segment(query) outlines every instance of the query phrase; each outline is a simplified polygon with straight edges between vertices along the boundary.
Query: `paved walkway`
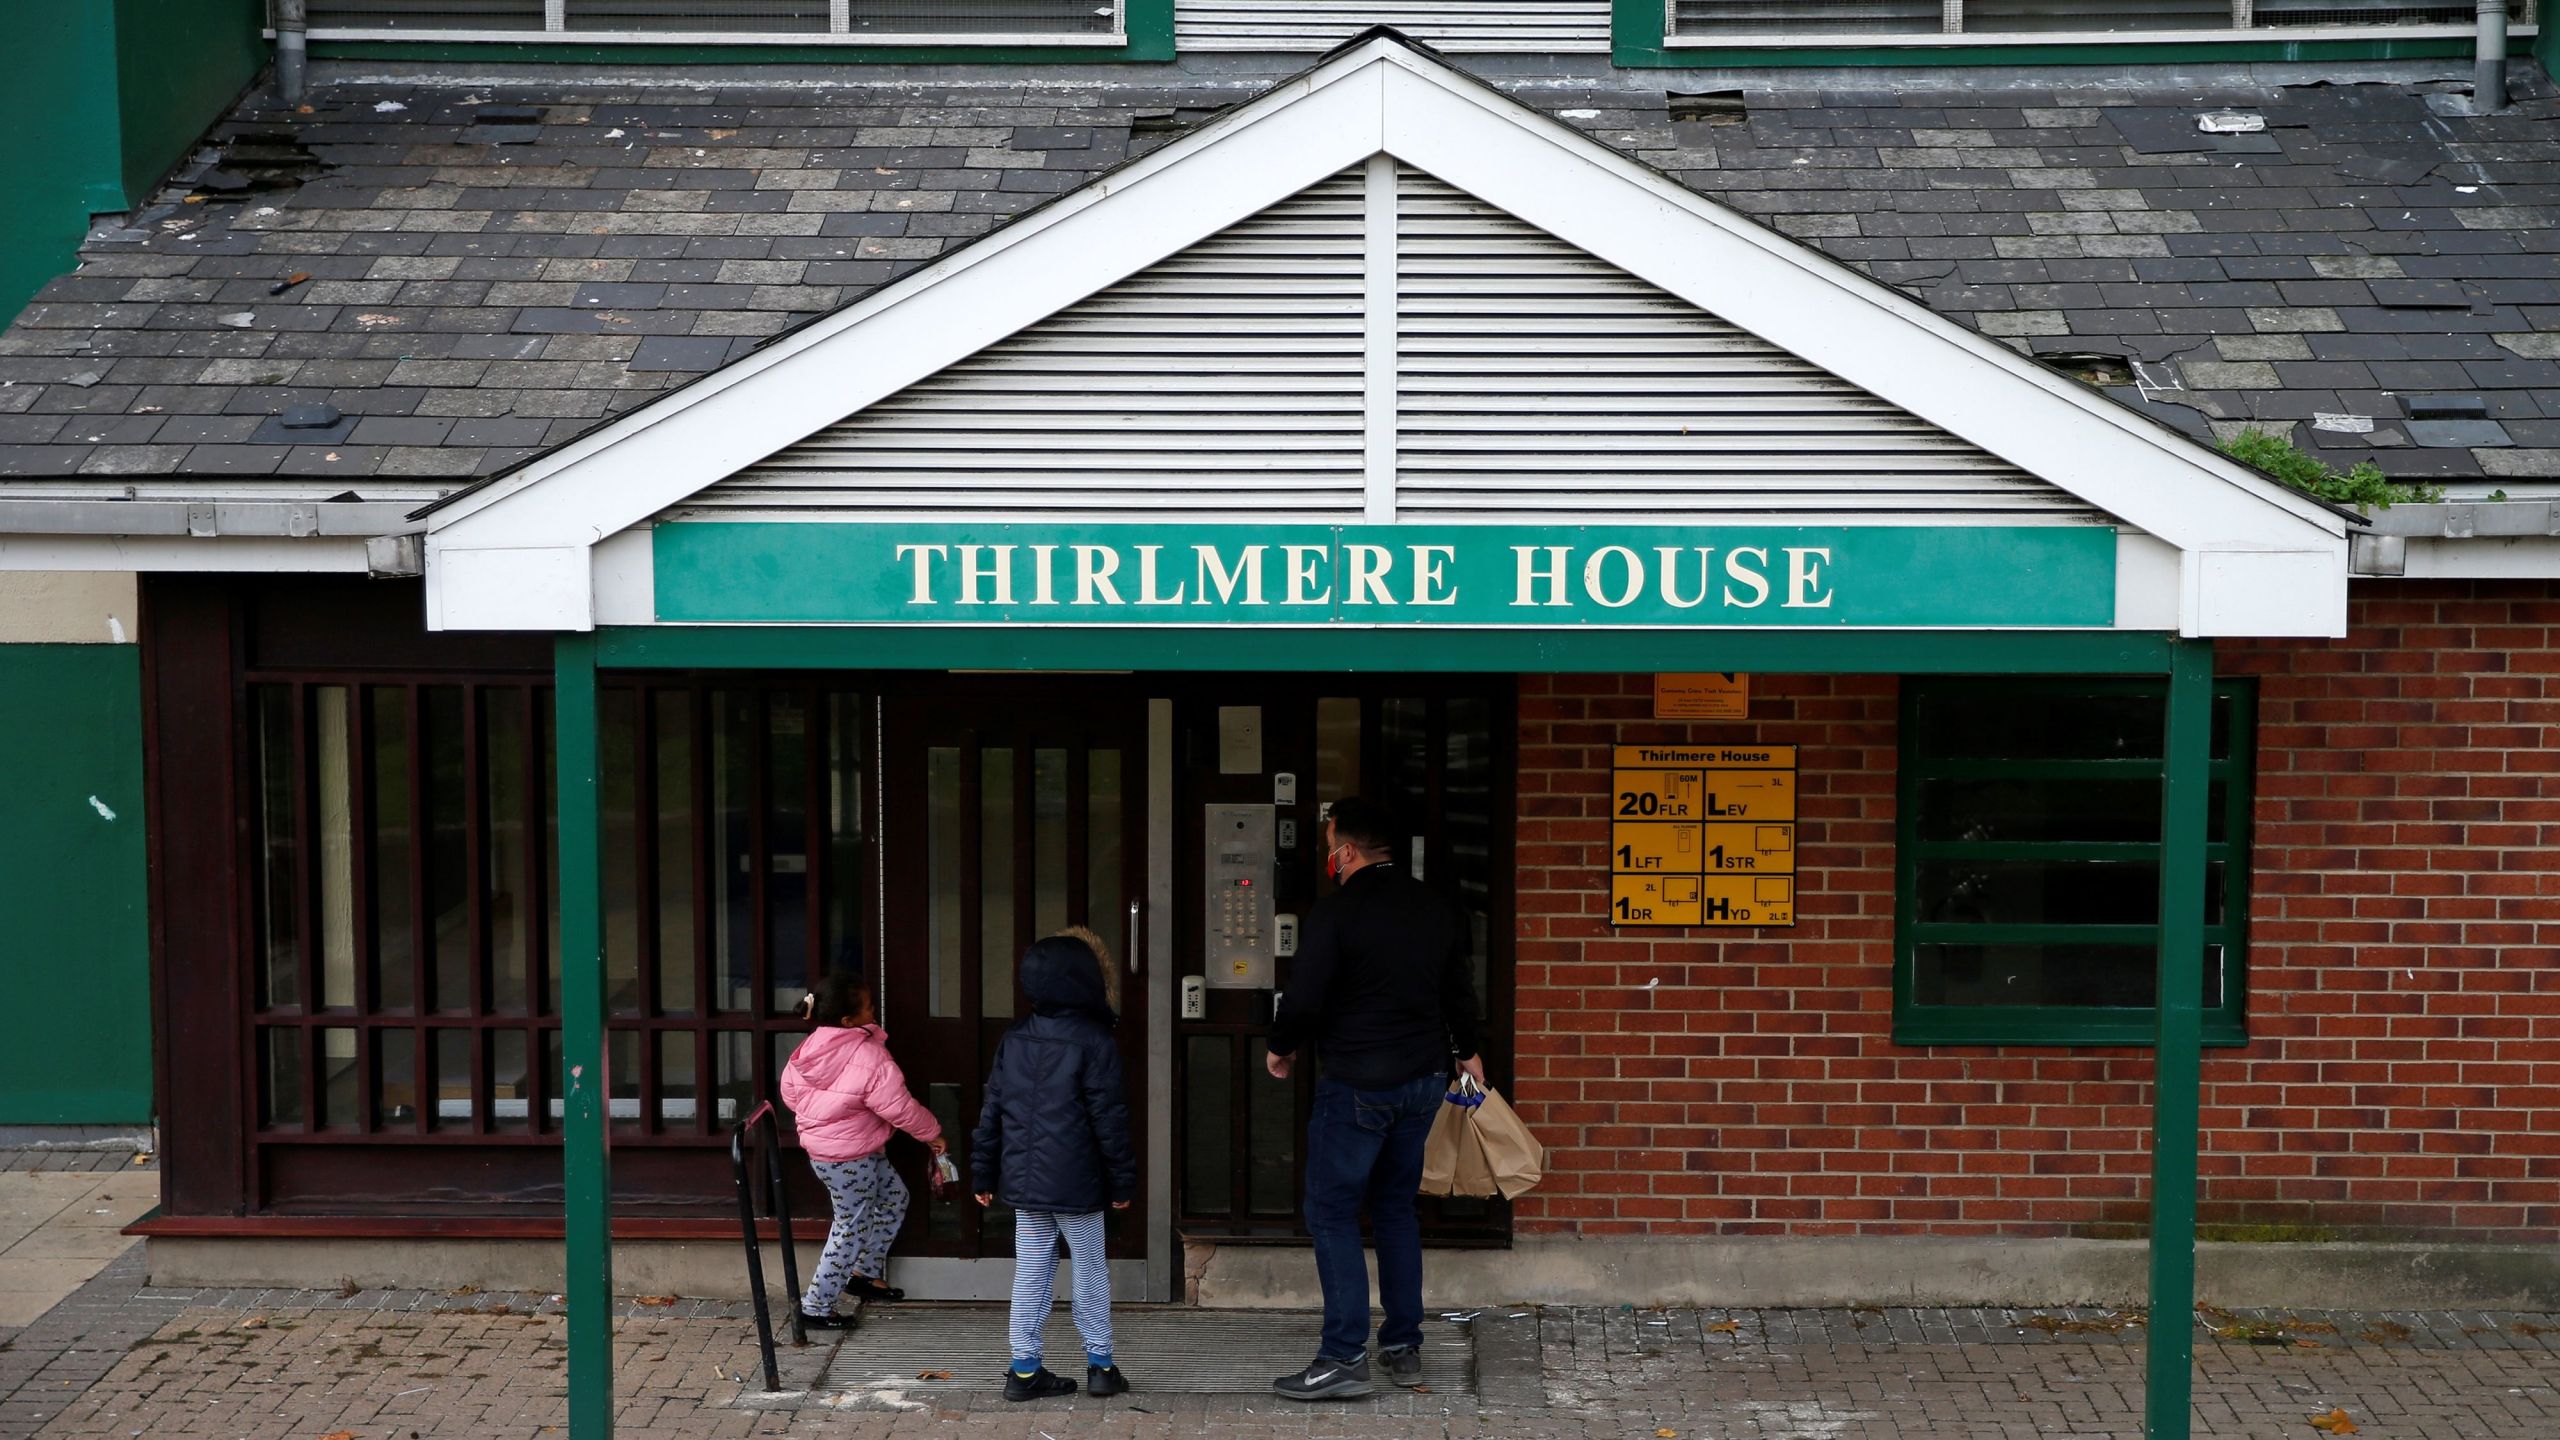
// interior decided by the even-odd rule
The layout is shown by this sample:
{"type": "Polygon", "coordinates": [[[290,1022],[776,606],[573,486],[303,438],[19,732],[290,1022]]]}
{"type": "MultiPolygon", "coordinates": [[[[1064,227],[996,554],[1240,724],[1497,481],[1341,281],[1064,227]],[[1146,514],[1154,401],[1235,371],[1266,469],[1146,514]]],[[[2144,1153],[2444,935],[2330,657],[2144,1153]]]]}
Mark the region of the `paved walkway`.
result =
{"type": "Polygon", "coordinates": [[[126,1147],[113,1150],[0,1150],[0,1344],[77,1289],[127,1248],[129,1242],[118,1233],[157,1202],[158,1176],[148,1157],[126,1147]]]}
{"type": "MultiPolygon", "coordinates": [[[[2056,1435],[2134,1439],[2140,1435],[2141,1321],[2100,1312],[1951,1310],[1675,1311],[1502,1308],[1431,1326],[1431,1339],[1470,1345],[1478,1394],[1394,1393],[1375,1400],[1302,1409],[1263,1395],[1172,1395],[1146,1388],[1146,1357],[1123,1350],[1139,1389],[1124,1399],[1003,1406],[988,1376],[960,1373],[811,1393],[833,1353],[826,1345],[786,1352],[785,1395],[762,1396],[752,1335],[735,1304],[634,1299],[619,1305],[620,1440],[809,1435],[885,1440],[962,1435],[1002,1440],[1129,1440],[1414,1437],[1483,1440],[1672,1436],[1685,1440],[2013,1440],[2056,1435]]],[[[564,1433],[563,1321],[552,1297],[380,1292],[151,1291],[128,1255],[0,1353],[0,1437],[116,1436],[200,1440],[558,1436],[564,1433]]],[[[2434,1314],[2198,1315],[2197,1435],[2222,1440],[2321,1440],[2311,1420],[2340,1412],[2370,1440],[2547,1440],[2560,1435],[2560,1316],[2434,1314]]],[[[1276,1373],[1307,1350],[1312,1317],[1273,1315],[1263,1360],[1276,1373]]]]}

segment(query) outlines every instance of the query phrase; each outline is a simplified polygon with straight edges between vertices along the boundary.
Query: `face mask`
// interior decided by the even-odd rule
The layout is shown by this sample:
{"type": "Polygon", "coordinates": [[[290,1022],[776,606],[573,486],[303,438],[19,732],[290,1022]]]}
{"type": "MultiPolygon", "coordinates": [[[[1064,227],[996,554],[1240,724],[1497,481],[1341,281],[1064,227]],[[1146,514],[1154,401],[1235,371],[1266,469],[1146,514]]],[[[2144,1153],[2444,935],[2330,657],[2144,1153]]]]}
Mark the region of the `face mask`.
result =
{"type": "Polygon", "coordinates": [[[1325,875],[1328,880],[1339,880],[1342,867],[1342,852],[1347,847],[1337,846],[1327,852],[1325,859],[1325,875]]]}

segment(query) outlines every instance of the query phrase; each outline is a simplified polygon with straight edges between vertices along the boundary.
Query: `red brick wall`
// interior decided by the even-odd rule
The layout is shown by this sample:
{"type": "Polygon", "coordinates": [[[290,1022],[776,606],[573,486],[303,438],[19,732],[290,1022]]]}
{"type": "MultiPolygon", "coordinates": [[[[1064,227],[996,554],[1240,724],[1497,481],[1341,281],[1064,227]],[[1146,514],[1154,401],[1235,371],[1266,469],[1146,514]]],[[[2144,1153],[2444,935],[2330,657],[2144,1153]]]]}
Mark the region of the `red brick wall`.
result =
{"type": "MultiPolygon", "coordinates": [[[[1648,675],[1522,678],[1518,855],[1518,1106],[1548,1146],[1547,1181],[1517,1207],[1527,1233],[2127,1235],[2147,1216],[2149,1057],[2139,1051],[1895,1046],[1890,1039],[1897,682],[1889,677],[1755,676],[1749,722],[1654,724],[1648,675]],[[1644,740],[1800,745],[1799,925],[1791,931],[1616,931],[1606,922],[1609,747],[1644,740]]],[[[2312,1228],[2344,1235],[2546,1242],[2560,1238],[2560,631],[2560,594],[2550,584],[2378,583],[2358,586],[2347,640],[2227,646],[2221,669],[2261,677],[2249,1047],[2206,1055],[2203,1219],[2216,1224],[2312,1228]]]]}

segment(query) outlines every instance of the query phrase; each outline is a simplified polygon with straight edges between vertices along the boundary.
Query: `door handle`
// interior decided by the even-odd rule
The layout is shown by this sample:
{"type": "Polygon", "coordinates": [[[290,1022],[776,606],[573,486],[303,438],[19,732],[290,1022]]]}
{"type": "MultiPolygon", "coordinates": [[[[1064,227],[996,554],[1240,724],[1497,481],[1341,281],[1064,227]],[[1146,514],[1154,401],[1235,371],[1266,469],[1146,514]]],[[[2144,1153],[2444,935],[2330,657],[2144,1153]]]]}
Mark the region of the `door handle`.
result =
{"type": "Polygon", "coordinates": [[[1135,975],[1140,972],[1141,933],[1141,902],[1133,898],[1127,904],[1126,948],[1129,974],[1135,975]]]}

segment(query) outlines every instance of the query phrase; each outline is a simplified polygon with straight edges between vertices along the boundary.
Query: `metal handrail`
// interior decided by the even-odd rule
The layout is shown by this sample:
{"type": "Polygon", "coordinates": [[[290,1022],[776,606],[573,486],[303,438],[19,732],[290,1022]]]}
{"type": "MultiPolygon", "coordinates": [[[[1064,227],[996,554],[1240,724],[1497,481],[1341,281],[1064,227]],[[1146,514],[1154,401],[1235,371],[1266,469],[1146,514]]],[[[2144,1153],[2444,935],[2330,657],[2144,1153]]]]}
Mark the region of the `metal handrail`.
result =
{"type": "Polygon", "coordinates": [[[764,1277],[761,1240],[757,1227],[757,1211],[748,1157],[749,1139],[760,1132],[768,1201],[779,1237],[790,1312],[791,1343],[796,1347],[807,1343],[800,1305],[796,1250],[782,1165],[778,1113],[772,1101],[765,1101],[730,1131],[730,1159],[737,1192],[748,1276],[767,1391],[781,1389],[774,1335],[764,1277]]]}

